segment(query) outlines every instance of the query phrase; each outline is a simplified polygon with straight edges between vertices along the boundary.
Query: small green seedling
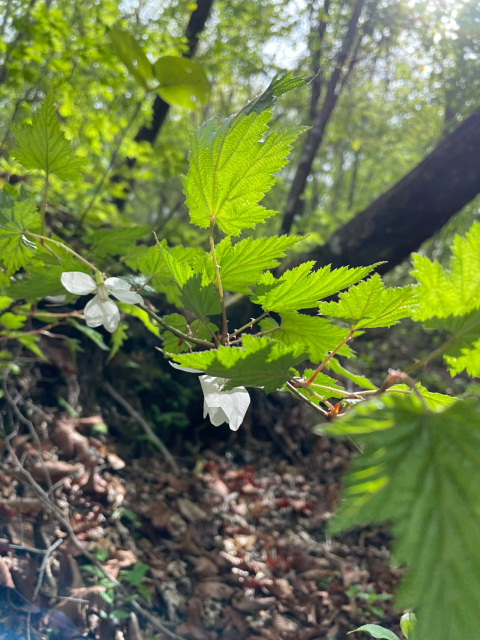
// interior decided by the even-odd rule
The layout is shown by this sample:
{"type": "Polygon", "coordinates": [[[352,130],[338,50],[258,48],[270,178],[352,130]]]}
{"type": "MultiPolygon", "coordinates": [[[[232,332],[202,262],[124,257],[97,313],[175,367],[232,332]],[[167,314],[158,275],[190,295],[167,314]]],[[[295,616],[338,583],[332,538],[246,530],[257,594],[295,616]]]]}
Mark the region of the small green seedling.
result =
{"type": "MultiPolygon", "coordinates": [[[[347,633],[349,634],[361,631],[367,632],[374,638],[389,640],[401,640],[398,635],[383,626],[374,624],[367,624],[347,633]]],[[[400,622],[400,626],[403,634],[407,640],[415,640],[415,629],[417,620],[414,613],[409,612],[402,615],[400,622]]]]}

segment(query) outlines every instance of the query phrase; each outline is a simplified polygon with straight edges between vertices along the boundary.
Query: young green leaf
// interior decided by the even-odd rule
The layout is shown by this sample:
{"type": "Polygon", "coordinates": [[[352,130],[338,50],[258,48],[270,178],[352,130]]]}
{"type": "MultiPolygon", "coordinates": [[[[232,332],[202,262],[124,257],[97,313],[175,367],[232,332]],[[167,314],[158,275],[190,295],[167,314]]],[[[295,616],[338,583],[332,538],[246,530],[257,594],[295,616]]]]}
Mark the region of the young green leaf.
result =
{"type": "MultiPolygon", "coordinates": [[[[216,250],[217,261],[220,266],[220,274],[224,290],[248,294],[252,292],[250,288],[256,284],[265,270],[276,268],[279,264],[279,260],[285,256],[285,251],[299,241],[301,237],[291,236],[275,236],[268,238],[247,238],[233,245],[230,237],[226,237],[217,245],[216,250]]],[[[212,281],[214,277],[212,260],[207,263],[207,271],[212,281]]]]}
{"type": "Polygon", "coordinates": [[[280,388],[293,374],[289,369],[304,360],[307,355],[302,345],[285,346],[272,341],[265,337],[260,338],[248,335],[244,335],[242,348],[228,347],[220,347],[214,350],[183,355],[175,355],[174,360],[183,366],[190,367],[207,372],[209,375],[229,380],[225,388],[230,389],[239,386],[245,386],[264,387],[267,393],[280,388]]]}
{"type": "Polygon", "coordinates": [[[153,70],[151,64],[142,48],[131,34],[119,28],[112,28],[109,33],[114,49],[119,58],[127,68],[131,74],[143,88],[148,90],[149,86],[149,81],[153,79],[153,70]]]}
{"type": "Polygon", "coordinates": [[[347,292],[341,294],[339,302],[320,303],[320,312],[325,315],[345,320],[350,325],[359,329],[364,328],[388,327],[398,323],[400,319],[411,315],[415,299],[415,286],[408,286],[400,288],[386,289],[379,274],[374,274],[370,279],[350,288],[347,292]]]}
{"type": "Polygon", "coordinates": [[[153,66],[153,72],[160,85],[157,89],[157,93],[169,104],[195,110],[201,105],[207,104],[210,98],[211,86],[203,69],[196,61],[177,56],[165,56],[158,59],[153,66]]]}
{"type": "Polygon", "coordinates": [[[257,204],[275,183],[274,175],[285,165],[291,146],[303,129],[299,128],[271,134],[265,137],[272,114],[271,110],[259,114],[255,113],[235,120],[230,119],[219,125],[216,120],[207,121],[196,133],[193,139],[189,170],[184,182],[184,189],[192,223],[204,228],[217,224],[219,228],[227,234],[237,236],[245,229],[254,227],[276,213],[257,204]]]}
{"type": "MultiPolygon", "coordinates": [[[[348,333],[348,329],[334,325],[327,319],[292,312],[282,314],[281,319],[281,323],[277,331],[272,333],[272,338],[281,342],[287,345],[302,344],[308,349],[310,360],[313,362],[320,363],[324,360],[328,352],[333,350],[344,340],[348,333]]],[[[340,354],[350,356],[353,351],[345,344],[339,351],[340,354]]]]}
{"type": "Polygon", "coordinates": [[[257,294],[253,299],[254,302],[261,305],[265,311],[273,311],[281,313],[316,307],[320,300],[346,288],[362,279],[372,271],[377,265],[354,268],[343,267],[332,270],[330,264],[312,272],[315,262],[311,261],[286,271],[276,282],[269,278],[267,290],[258,289],[257,294]]]}
{"type": "Polygon", "coordinates": [[[5,208],[0,213],[0,258],[3,262],[9,275],[13,274],[21,268],[27,265],[32,258],[37,248],[35,244],[24,235],[25,231],[37,232],[40,226],[40,218],[34,201],[29,199],[22,199],[12,202],[13,208],[5,208]]]}
{"type": "Polygon", "coordinates": [[[373,390],[377,389],[376,385],[363,375],[356,374],[346,369],[336,358],[332,358],[328,363],[327,368],[337,374],[342,376],[346,378],[358,386],[365,389],[373,390]]]}
{"type": "Polygon", "coordinates": [[[27,169],[41,170],[48,174],[55,174],[62,179],[77,178],[81,164],[81,160],[75,157],[71,149],[71,145],[60,128],[55,109],[53,94],[49,92],[38,112],[34,117],[32,125],[25,125],[14,128],[14,134],[17,141],[17,147],[12,153],[13,157],[27,169]]]}
{"type": "Polygon", "coordinates": [[[332,524],[333,532],[371,523],[391,522],[395,536],[394,550],[395,562],[407,565],[407,573],[398,592],[397,605],[402,608],[413,608],[419,611],[417,637],[426,640],[476,637],[480,623],[477,595],[480,589],[480,558],[478,552],[478,541],[480,537],[480,495],[478,491],[480,480],[480,408],[476,400],[458,400],[448,407],[427,413],[415,393],[400,397],[391,394],[356,406],[346,417],[332,424],[328,429],[330,435],[355,437],[361,440],[364,450],[356,459],[346,479],[345,500],[332,524]]]}
{"type": "Polygon", "coordinates": [[[432,261],[425,256],[414,254],[413,258],[414,268],[413,274],[420,284],[418,292],[418,303],[415,310],[415,320],[425,320],[433,317],[444,318],[451,315],[458,316],[463,315],[480,308],[480,223],[476,222],[464,237],[456,236],[453,242],[452,257],[449,269],[445,269],[437,262],[432,261]]]}
{"type": "Polygon", "coordinates": [[[347,635],[354,633],[363,631],[368,633],[374,638],[388,640],[401,640],[396,634],[382,626],[374,624],[367,624],[361,626],[354,630],[347,633],[347,635]]]}
{"type": "Polygon", "coordinates": [[[294,89],[301,87],[311,81],[312,76],[294,76],[292,72],[289,72],[284,75],[277,74],[265,91],[247,104],[237,115],[241,117],[255,113],[259,114],[273,107],[278,97],[294,89]]]}
{"type": "Polygon", "coordinates": [[[202,287],[202,275],[196,274],[185,283],[182,288],[180,299],[185,308],[193,313],[197,318],[204,319],[209,315],[221,314],[220,296],[217,289],[212,282],[202,287]]]}

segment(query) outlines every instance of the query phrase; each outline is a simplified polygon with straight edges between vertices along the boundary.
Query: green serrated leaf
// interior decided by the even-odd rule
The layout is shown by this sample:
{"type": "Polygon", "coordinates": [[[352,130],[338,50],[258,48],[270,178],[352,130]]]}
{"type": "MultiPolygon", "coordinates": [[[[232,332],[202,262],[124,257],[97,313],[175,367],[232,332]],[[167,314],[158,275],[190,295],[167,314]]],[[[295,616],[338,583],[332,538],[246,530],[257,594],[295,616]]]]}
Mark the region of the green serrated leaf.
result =
{"type": "Polygon", "coordinates": [[[207,285],[202,287],[202,275],[196,274],[185,283],[182,288],[180,299],[185,308],[190,311],[198,318],[204,319],[209,315],[221,314],[221,310],[220,297],[217,289],[212,282],[207,285]]]}
{"type": "Polygon", "coordinates": [[[24,325],[27,320],[27,316],[23,315],[19,315],[11,312],[8,312],[0,315],[0,324],[7,329],[11,330],[15,330],[19,329],[24,326],[24,325]]]}
{"type": "Polygon", "coordinates": [[[419,285],[418,303],[415,310],[415,320],[425,320],[433,317],[444,318],[451,315],[460,316],[480,308],[480,223],[476,222],[464,237],[456,236],[453,242],[452,257],[449,269],[445,269],[437,262],[432,261],[425,256],[414,254],[413,259],[414,268],[413,275],[417,278],[419,285]]]}
{"type": "Polygon", "coordinates": [[[347,635],[354,633],[363,631],[368,633],[374,638],[382,639],[387,640],[401,640],[396,634],[389,630],[379,625],[373,624],[367,624],[361,626],[354,630],[347,633],[347,635]]]}
{"type": "Polygon", "coordinates": [[[44,252],[41,257],[48,263],[47,264],[41,263],[29,269],[29,275],[22,274],[7,288],[7,293],[16,299],[36,300],[49,296],[65,295],[65,289],[61,283],[60,279],[62,272],[75,271],[80,271],[86,273],[91,273],[85,265],[71,256],[62,257],[62,262],[58,264],[47,262],[53,258],[50,253],[44,252]]]}
{"type": "Polygon", "coordinates": [[[266,311],[275,311],[281,313],[316,307],[319,301],[359,281],[371,272],[378,264],[366,267],[352,268],[344,267],[332,270],[330,264],[316,271],[312,272],[315,262],[311,261],[286,271],[275,283],[271,277],[266,289],[258,288],[253,300],[256,304],[260,304],[266,311]]]}
{"type": "MultiPolygon", "coordinates": [[[[344,340],[348,333],[348,329],[336,326],[326,319],[293,312],[282,314],[279,329],[272,334],[272,338],[288,345],[292,345],[297,343],[302,344],[308,349],[310,359],[314,362],[322,362],[326,356],[328,352],[334,350],[344,340]]],[[[351,356],[353,351],[345,344],[338,352],[342,355],[351,356]]]]}
{"type": "Polygon", "coordinates": [[[119,58],[139,84],[148,90],[149,86],[149,82],[154,77],[152,65],[148,59],[143,49],[131,34],[119,28],[113,28],[108,32],[115,51],[119,58]]]}
{"type": "Polygon", "coordinates": [[[464,371],[471,376],[480,376],[480,339],[475,341],[470,348],[465,348],[461,349],[461,355],[457,356],[453,356],[445,355],[444,358],[451,372],[452,376],[457,375],[464,371]]]}
{"type": "Polygon", "coordinates": [[[151,233],[151,227],[148,225],[137,225],[133,227],[118,227],[114,229],[96,229],[88,235],[87,241],[91,248],[91,258],[92,260],[115,256],[124,256],[135,244],[139,240],[143,238],[149,233],[151,233]]]}
{"type": "Polygon", "coordinates": [[[275,183],[274,176],[286,163],[291,146],[303,129],[294,129],[265,136],[273,113],[266,111],[260,114],[253,113],[241,118],[231,118],[220,125],[216,120],[210,120],[198,129],[192,141],[189,171],[184,182],[184,189],[192,223],[207,229],[214,223],[227,234],[237,236],[245,229],[254,227],[276,213],[257,204],[275,183]]]}
{"type": "Polygon", "coordinates": [[[181,57],[165,56],[158,59],[153,66],[153,72],[160,85],[156,92],[169,104],[190,109],[197,109],[201,106],[208,103],[211,91],[211,85],[202,67],[195,61],[181,57]]]}
{"type": "MultiPolygon", "coordinates": [[[[322,372],[316,375],[315,382],[310,385],[310,389],[324,398],[336,398],[341,399],[348,395],[343,386],[335,379],[322,372]]],[[[305,369],[303,376],[304,379],[308,379],[315,373],[315,369],[305,369]]],[[[306,389],[299,388],[298,390],[308,398],[312,399],[306,389]]]]}
{"type": "MultiPolygon", "coordinates": [[[[268,238],[247,238],[233,245],[230,237],[226,237],[217,245],[216,250],[217,261],[220,266],[220,274],[224,290],[249,294],[252,286],[258,282],[263,272],[268,269],[273,269],[279,265],[279,260],[285,256],[286,250],[298,242],[302,238],[294,236],[275,236],[268,238]]],[[[214,276],[212,262],[207,265],[207,271],[212,281],[214,276]]]]}
{"type": "Polygon", "coordinates": [[[109,355],[107,359],[107,365],[119,351],[124,343],[128,337],[128,326],[124,321],[120,321],[116,330],[112,333],[111,342],[111,347],[109,355]]]}
{"type": "Polygon", "coordinates": [[[62,179],[74,178],[78,176],[82,161],[72,153],[70,142],[66,139],[60,128],[55,109],[53,94],[49,93],[33,120],[33,124],[14,128],[14,134],[17,141],[17,148],[12,151],[12,156],[27,169],[41,170],[48,174],[55,174],[62,179]]]}
{"type": "Polygon", "coordinates": [[[359,329],[366,328],[388,327],[398,323],[400,319],[411,315],[415,299],[416,287],[410,286],[399,288],[385,288],[381,278],[378,274],[374,274],[370,279],[350,288],[347,292],[341,294],[339,302],[320,303],[320,311],[325,315],[345,320],[350,325],[359,329]]]}
{"type": "Polygon", "coordinates": [[[37,211],[36,204],[32,199],[21,199],[12,202],[12,208],[4,208],[0,209],[0,258],[3,262],[9,275],[14,273],[29,263],[37,249],[37,244],[26,240],[25,232],[35,232],[39,229],[41,222],[37,211]]]}
{"type": "Polygon", "coordinates": [[[228,347],[221,347],[213,350],[185,355],[178,355],[174,357],[175,361],[184,366],[195,368],[206,372],[210,375],[229,380],[225,388],[229,389],[239,386],[245,386],[264,387],[267,393],[279,389],[293,374],[289,369],[304,360],[307,355],[302,346],[294,345],[289,347],[272,341],[265,337],[261,338],[245,335],[242,348],[228,347]]]}
{"type": "Polygon", "coordinates": [[[28,335],[24,333],[21,332],[17,333],[11,333],[9,337],[17,340],[24,346],[34,353],[38,357],[43,361],[47,361],[47,357],[43,353],[39,345],[40,336],[36,335],[28,335]]]}
{"type": "Polygon", "coordinates": [[[418,613],[417,637],[427,640],[476,637],[480,623],[480,610],[477,605],[477,594],[480,588],[480,558],[478,552],[478,541],[480,537],[480,495],[478,491],[480,480],[480,407],[476,400],[458,400],[442,411],[427,412],[415,394],[401,397],[392,394],[357,406],[343,418],[328,427],[330,435],[360,437],[364,449],[363,454],[356,457],[346,480],[345,499],[331,527],[335,532],[369,523],[390,522],[395,536],[394,551],[395,562],[407,565],[407,573],[398,591],[397,604],[400,608],[414,608],[418,613]]]}
{"type": "Polygon", "coordinates": [[[312,80],[312,76],[294,76],[292,71],[285,74],[277,74],[265,91],[247,104],[238,114],[244,116],[254,113],[258,114],[272,108],[279,97],[290,91],[305,85],[312,80]]]}
{"type": "MultiPolygon", "coordinates": [[[[167,330],[162,330],[163,346],[165,352],[172,354],[177,354],[189,351],[189,344],[184,341],[183,340],[167,330]]],[[[176,313],[164,316],[163,320],[169,325],[187,335],[191,334],[190,332],[186,318],[180,314],[176,313]]]]}
{"type": "Polygon", "coordinates": [[[332,358],[329,362],[327,366],[328,369],[352,381],[356,385],[365,389],[373,390],[377,389],[376,385],[363,375],[355,374],[344,367],[341,364],[336,358],[332,358]]]}

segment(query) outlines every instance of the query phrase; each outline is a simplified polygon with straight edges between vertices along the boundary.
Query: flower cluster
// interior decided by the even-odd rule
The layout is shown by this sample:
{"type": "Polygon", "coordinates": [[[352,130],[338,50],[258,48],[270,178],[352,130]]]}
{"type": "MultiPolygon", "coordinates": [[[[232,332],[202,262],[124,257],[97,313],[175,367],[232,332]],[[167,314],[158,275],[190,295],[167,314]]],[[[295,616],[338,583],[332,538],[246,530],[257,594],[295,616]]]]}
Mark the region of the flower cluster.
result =
{"type": "Polygon", "coordinates": [[[122,302],[133,304],[143,304],[143,298],[138,294],[130,290],[130,284],[120,278],[114,277],[107,278],[104,282],[98,283],[90,276],[82,272],[64,272],[61,277],[61,281],[66,290],[77,295],[95,294],[85,307],[84,313],[87,326],[92,327],[104,326],[109,332],[113,332],[118,326],[120,319],[120,313],[116,304],[108,297],[112,295],[122,302]]]}

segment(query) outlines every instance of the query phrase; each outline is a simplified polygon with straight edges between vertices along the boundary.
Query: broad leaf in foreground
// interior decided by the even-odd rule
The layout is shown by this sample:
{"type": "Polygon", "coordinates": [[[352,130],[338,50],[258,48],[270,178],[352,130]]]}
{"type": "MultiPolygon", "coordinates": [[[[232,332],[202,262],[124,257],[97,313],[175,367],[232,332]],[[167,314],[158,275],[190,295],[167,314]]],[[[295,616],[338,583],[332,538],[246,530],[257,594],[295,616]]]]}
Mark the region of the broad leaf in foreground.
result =
{"type": "Polygon", "coordinates": [[[33,120],[32,125],[25,125],[14,129],[14,134],[17,141],[17,149],[11,152],[15,159],[28,169],[42,170],[47,174],[55,174],[62,179],[76,177],[82,162],[72,152],[70,143],[66,138],[60,127],[55,110],[53,96],[50,92],[33,120]]]}
{"type": "Polygon", "coordinates": [[[210,376],[228,379],[227,390],[237,386],[264,387],[267,393],[280,388],[293,374],[290,369],[305,359],[307,355],[302,345],[285,346],[272,341],[265,337],[260,338],[247,335],[243,338],[243,348],[223,347],[213,350],[185,355],[175,355],[174,360],[183,366],[207,372],[210,376]]]}
{"type": "Polygon", "coordinates": [[[343,267],[332,270],[330,264],[316,271],[312,272],[315,262],[310,261],[287,271],[275,282],[270,278],[267,292],[260,291],[253,301],[262,306],[264,310],[282,313],[315,307],[320,300],[340,291],[359,281],[371,272],[377,265],[354,268],[343,267]]]}
{"type": "Polygon", "coordinates": [[[363,454],[356,457],[352,469],[346,477],[345,499],[332,523],[333,532],[372,523],[391,522],[395,536],[394,551],[395,561],[407,565],[407,573],[398,591],[397,603],[400,608],[414,608],[418,617],[417,637],[423,640],[452,640],[477,637],[480,626],[480,609],[477,602],[480,589],[480,556],[478,549],[480,530],[480,407],[475,400],[458,401],[446,408],[441,407],[436,411],[426,411],[416,394],[398,397],[393,394],[357,406],[344,418],[331,425],[328,430],[331,435],[357,438],[364,447],[363,454]]]}
{"type": "Polygon", "coordinates": [[[415,302],[415,287],[409,286],[398,288],[385,288],[381,278],[378,274],[374,274],[370,279],[350,288],[347,292],[341,294],[339,302],[320,303],[320,310],[322,314],[345,320],[349,324],[359,329],[368,328],[389,327],[397,323],[401,319],[411,315],[413,303],[415,302]]]}

